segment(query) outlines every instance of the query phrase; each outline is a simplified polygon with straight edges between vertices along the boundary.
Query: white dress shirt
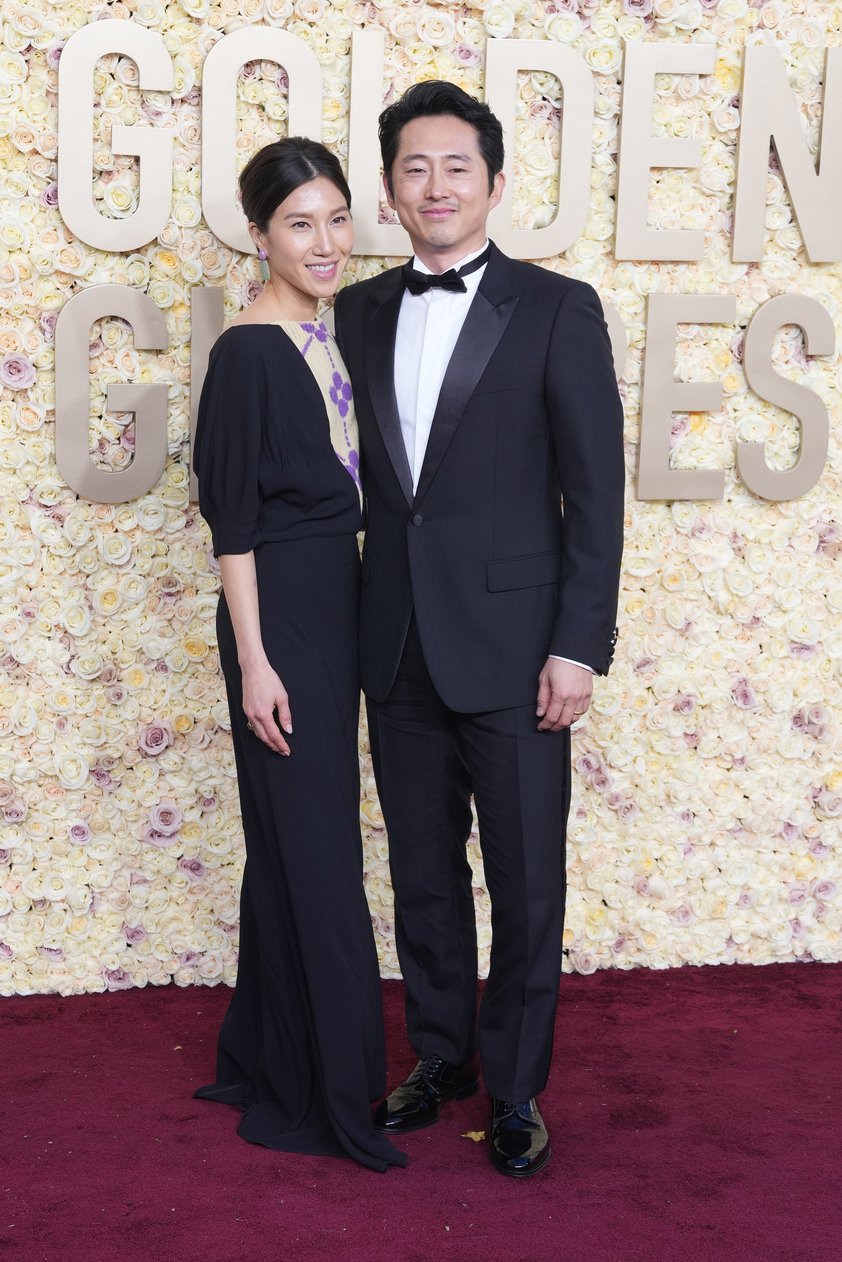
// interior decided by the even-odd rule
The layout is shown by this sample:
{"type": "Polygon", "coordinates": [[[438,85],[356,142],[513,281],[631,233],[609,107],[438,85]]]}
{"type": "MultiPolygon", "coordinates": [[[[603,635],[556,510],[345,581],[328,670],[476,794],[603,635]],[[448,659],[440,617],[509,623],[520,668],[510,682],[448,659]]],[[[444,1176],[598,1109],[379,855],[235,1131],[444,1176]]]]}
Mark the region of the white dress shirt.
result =
{"type": "MultiPolygon", "coordinates": [[[[469,309],[485,271],[485,265],[463,278],[465,292],[433,288],[416,295],[405,289],[398,317],[394,361],[395,390],[401,429],[412,477],[413,491],[417,488],[440,391],[449,362],[469,309]]],[[[481,248],[463,257],[454,266],[457,270],[482,254],[488,244],[487,240],[481,248]]],[[[430,269],[416,256],[411,263],[418,272],[431,273],[430,269]]],[[[574,661],[592,672],[592,668],[574,661]]]]}
{"type": "MultiPolygon", "coordinates": [[[[443,380],[455,345],[485,270],[484,266],[464,277],[465,292],[433,288],[416,295],[405,290],[398,318],[395,351],[395,387],[400,423],[413,481],[413,492],[417,488],[435,411],[443,380]]],[[[482,254],[488,242],[480,249],[462,258],[455,266],[460,267],[482,254]]],[[[412,266],[419,272],[430,274],[432,270],[416,257],[412,266]]]]}

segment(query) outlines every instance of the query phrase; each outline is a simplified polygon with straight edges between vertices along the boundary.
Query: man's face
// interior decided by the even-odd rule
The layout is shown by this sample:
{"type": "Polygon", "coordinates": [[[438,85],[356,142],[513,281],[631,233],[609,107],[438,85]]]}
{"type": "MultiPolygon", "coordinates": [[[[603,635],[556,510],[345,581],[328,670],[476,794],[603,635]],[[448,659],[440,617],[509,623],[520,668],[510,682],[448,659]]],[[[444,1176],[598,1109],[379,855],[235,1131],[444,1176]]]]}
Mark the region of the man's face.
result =
{"type": "Polygon", "coordinates": [[[432,270],[443,270],[484,244],[488,214],[500,201],[505,181],[502,173],[495,176],[490,193],[488,170],[479,148],[477,132],[471,125],[451,115],[415,118],[401,130],[398,152],[391,173],[391,186],[386,182],[387,199],[410,236],[415,253],[432,270]]]}

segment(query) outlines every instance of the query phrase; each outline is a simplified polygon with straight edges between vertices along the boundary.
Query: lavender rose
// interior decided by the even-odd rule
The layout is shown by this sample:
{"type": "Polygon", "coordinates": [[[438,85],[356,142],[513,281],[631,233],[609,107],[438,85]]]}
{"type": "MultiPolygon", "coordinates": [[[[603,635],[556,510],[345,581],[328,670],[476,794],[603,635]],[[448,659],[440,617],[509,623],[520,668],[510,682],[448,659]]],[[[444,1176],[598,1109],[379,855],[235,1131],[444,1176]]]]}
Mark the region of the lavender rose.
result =
{"type": "Polygon", "coordinates": [[[152,722],[142,730],[139,739],[139,748],[145,755],[155,756],[163,752],[172,743],[172,732],[167,724],[159,722],[152,722]]]}
{"type": "Polygon", "coordinates": [[[133,979],[121,968],[114,969],[103,969],[103,975],[109,991],[123,990],[132,988],[134,984],[133,979]]]}
{"type": "Polygon", "coordinates": [[[176,840],[176,836],[163,834],[156,830],[151,825],[147,825],[143,833],[142,840],[147,845],[159,848],[165,847],[171,845],[176,840]]]}
{"type": "Polygon", "coordinates": [[[158,833],[166,837],[171,837],[177,832],[183,820],[182,812],[175,802],[165,799],[151,810],[149,817],[150,826],[158,833]]]}
{"type": "Polygon", "coordinates": [[[33,364],[22,355],[11,353],[4,356],[0,362],[0,384],[13,389],[27,389],[34,385],[36,378],[36,373],[33,364]]]}
{"type": "Polygon", "coordinates": [[[182,858],[177,866],[191,878],[195,880],[201,880],[207,875],[207,870],[204,864],[198,858],[182,858]]]}
{"type": "Polygon", "coordinates": [[[41,328],[46,342],[49,343],[53,342],[56,323],[58,316],[56,312],[47,312],[41,314],[40,321],[41,328]]]}
{"type": "Polygon", "coordinates": [[[10,781],[2,781],[0,784],[0,806],[3,806],[12,801],[16,795],[16,788],[10,781]]]}
{"type": "Polygon", "coordinates": [[[748,680],[744,677],[739,677],[735,681],[731,689],[731,696],[733,701],[739,708],[746,709],[755,708],[758,704],[758,698],[753,688],[748,680]]]}
{"type": "Polygon", "coordinates": [[[814,881],[811,886],[811,890],[815,898],[824,901],[829,901],[834,899],[837,891],[837,883],[828,878],[821,878],[814,881]]]}

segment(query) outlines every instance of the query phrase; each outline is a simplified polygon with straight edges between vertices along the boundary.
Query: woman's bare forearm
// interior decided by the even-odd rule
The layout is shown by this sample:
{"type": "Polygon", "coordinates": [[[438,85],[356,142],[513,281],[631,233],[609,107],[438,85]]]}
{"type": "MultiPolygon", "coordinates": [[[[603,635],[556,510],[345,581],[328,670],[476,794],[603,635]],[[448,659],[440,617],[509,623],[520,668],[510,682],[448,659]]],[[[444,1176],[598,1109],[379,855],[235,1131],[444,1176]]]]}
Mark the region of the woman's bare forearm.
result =
{"type": "Polygon", "coordinates": [[[243,554],[223,554],[219,559],[223,587],[234,631],[240,665],[243,669],[266,662],[266,656],[261,637],[258,593],[254,555],[253,551],[243,554]]]}
{"type": "Polygon", "coordinates": [[[254,553],[226,554],[219,557],[223,588],[234,631],[242,679],[243,709],[249,727],[259,739],[277,752],[288,756],[291,751],[283,734],[292,735],[292,725],[289,698],[282,681],[270,661],[264,647],[261,635],[258,592],[254,553]]]}

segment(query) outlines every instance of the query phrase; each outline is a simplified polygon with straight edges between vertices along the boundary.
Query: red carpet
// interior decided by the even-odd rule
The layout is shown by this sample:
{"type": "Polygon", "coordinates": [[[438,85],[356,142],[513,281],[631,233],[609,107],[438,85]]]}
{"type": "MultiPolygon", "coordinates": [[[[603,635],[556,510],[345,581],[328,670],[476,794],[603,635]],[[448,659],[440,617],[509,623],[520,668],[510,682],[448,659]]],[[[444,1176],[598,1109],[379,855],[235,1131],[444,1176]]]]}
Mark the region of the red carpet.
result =
{"type": "MultiPolygon", "coordinates": [[[[294,1157],[248,1146],[235,1136],[236,1112],[190,1099],[193,1088],[211,1078],[215,1032],[229,995],[225,989],[152,989],[74,998],[26,997],[0,1000],[3,1089],[0,1255],[11,1262],[415,1262],[674,1262],[834,1262],[842,1257],[842,966],[816,964],[599,973],[562,979],[554,1073],[542,1105],[556,1149],[548,1171],[524,1182],[501,1177],[489,1167],[483,1147],[463,1134],[486,1128],[485,1096],[449,1106],[438,1126],[406,1138],[410,1167],[377,1175],[342,1160],[294,1157]]],[[[400,984],[384,983],[393,1082],[415,1061],[403,1042],[400,984]]]]}

